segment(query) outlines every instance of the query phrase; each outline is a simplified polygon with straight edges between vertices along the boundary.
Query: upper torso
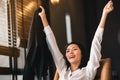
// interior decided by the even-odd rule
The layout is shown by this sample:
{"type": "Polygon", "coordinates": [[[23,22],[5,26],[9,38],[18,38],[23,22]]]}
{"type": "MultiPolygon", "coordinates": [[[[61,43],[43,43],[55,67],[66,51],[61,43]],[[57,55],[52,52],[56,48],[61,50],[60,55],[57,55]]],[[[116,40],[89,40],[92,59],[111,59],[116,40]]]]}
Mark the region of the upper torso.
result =
{"type": "Polygon", "coordinates": [[[56,40],[52,31],[50,27],[49,26],[44,29],[44,30],[46,34],[46,37],[49,48],[51,52],[56,66],[60,77],[59,80],[93,80],[96,74],[97,69],[100,65],[99,66],[99,61],[101,58],[101,52],[100,54],[101,48],[101,43],[102,39],[103,29],[102,30],[99,26],[94,37],[91,48],[89,62],[88,60],[87,66],[81,69],[78,69],[73,72],[72,73],[70,69],[66,70],[67,67],[64,59],[62,54],[58,48],[56,40]]]}

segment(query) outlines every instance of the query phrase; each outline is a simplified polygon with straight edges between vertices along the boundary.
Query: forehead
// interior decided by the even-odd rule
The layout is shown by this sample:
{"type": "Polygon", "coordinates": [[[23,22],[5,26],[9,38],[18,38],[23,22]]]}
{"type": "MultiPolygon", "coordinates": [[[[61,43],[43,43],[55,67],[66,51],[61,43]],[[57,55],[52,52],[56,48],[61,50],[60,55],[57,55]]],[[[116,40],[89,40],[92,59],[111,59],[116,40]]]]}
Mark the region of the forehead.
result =
{"type": "Polygon", "coordinates": [[[67,49],[74,48],[79,48],[77,44],[70,44],[67,48],[67,49]]]}

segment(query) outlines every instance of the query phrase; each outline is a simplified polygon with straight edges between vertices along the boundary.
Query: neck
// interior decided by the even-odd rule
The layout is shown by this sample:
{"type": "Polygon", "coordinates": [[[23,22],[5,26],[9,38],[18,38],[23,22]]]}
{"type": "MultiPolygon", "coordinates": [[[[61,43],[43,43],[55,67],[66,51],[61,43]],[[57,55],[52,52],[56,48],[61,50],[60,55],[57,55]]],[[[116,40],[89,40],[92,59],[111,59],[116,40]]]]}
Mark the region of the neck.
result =
{"type": "Polygon", "coordinates": [[[79,64],[71,64],[70,68],[72,72],[78,69],[79,68],[79,64]]]}

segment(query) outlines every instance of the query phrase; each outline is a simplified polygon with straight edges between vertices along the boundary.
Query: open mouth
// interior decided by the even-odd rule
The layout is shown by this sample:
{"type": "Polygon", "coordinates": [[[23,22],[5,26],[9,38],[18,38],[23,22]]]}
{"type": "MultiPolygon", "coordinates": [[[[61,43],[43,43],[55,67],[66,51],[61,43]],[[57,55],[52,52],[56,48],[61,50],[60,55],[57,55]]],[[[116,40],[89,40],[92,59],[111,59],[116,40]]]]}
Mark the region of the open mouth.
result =
{"type": "Polygon", "coordinates": [[[75,58],[75,55],[71,55],[70,54],[69,59],[71,59],[75,58]]]}

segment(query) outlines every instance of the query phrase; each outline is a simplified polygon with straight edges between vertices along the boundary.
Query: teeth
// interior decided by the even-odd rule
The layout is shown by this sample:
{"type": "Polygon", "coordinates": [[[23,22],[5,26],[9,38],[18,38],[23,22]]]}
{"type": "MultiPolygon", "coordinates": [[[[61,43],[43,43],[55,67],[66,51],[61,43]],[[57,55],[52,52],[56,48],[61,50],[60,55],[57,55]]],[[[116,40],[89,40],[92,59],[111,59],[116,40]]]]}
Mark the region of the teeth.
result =
{"type": "Polygon", "coordinates": [[[75,57],[76,56],[72,55],[69,57],[70,59],[75,57]]]}

